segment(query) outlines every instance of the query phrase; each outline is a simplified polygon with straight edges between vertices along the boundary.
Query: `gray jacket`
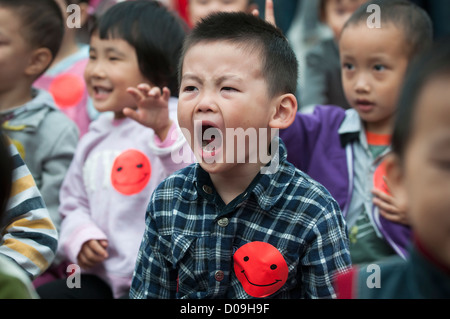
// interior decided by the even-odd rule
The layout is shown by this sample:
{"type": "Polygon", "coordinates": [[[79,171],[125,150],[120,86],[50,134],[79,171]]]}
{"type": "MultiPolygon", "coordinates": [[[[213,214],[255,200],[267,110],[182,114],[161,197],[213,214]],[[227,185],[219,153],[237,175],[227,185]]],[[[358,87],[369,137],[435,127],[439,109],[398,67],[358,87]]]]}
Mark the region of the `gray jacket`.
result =
{"type": "Polygon", "coordinates": [[[20,107],[8,110],[0,113],[0,121],[5,132],[16,146],[35,180],[36,184],[40,191],[47,207],[53,222],[59,231],[60,218],[58,212],[59,200],[59,190],[75,152],[79,137],[77,125],[57,108],[51,95],[47,91],[33,89],[33,99],[20,107]]]}

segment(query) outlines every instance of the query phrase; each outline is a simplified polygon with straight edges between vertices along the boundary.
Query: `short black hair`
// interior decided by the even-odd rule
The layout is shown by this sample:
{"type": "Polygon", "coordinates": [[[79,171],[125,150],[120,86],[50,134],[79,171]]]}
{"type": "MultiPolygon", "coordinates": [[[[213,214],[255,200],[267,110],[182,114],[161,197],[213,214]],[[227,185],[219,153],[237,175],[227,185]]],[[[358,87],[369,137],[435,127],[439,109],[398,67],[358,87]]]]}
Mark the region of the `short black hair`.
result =
{"type": "Polygon", "coordinates": [[[128,42],[131,46],[135,48],[140,71],[145,77],[155,85],[160,87],[167,86],[171,91],[171,95],[178,96],[177,71],[177,66],[187,29],[182,20],[157,1],[136,1],[127,1],[115,4],[104,13],[90,32],[98,31],[100,39],[119,38],[128,42]]]}
{"type": "Polygon", "coordinates": [[[8,138],[0,128],[0,225],[3,225],[3,214],[7,206],[7,203],[9,199],[12,187],[12,177],[13,163],[12,158],[10,152],[8,138]]]}
{"type": "Polygon", "coordinates": [[[424,87],[432,80],[442,76],[450,76],[450,37],[444,38],[435,43],[411,65],[407,72],[404,85],[401,92],[399,99],[392,141],[392,151],[403,160],[407,145],[412,134],[414,118],[417,107],[417,101],[424,87]]]}
{"type": "Polygon", "coordinates": [[[370,5],[377,5],[380,9],[381,28],[385,24],[391,24],[403,31],[408,56],[410,60],[431,45],[433,40],[433,29],[432,22],[428,14],[420,7],[408,0],[373,0],[365,3],[356,10],[345,24],[343,28],[343,32],[349,26],[367,22],[373,11],[367,9],[370,5]]]}
{"type": "Polygon", "coordinates": [[[254,52],[259,53],[261,58],[262,74],[266,80],[269,89],[268,96],[274,96],[280,93],[290,93],[295,94],[297,83],[298,63],[295,55],[288,41],[279,28],[264,20],[249,13],[239,12],[219,12],[210,15],[199,22],[186,37],[179,66],[179,82],[181,82],[181,76],[184,58],[188,50],[195,45],[199,43],[221,41],[225,41],[239,46],[243,48],[252,49],[254,52]]]}
{"type": "Polygon", "coordinates": [[[2,7],[14,10],[21,19],[22,25],[22,35],[26,41],[30,44],[32,48],[47,48],[51,51],[53,59],[56,56],[61,45],[64,34],[64,22],[61,10],[55,0],[0,0],[0,7],[2,7]]]}

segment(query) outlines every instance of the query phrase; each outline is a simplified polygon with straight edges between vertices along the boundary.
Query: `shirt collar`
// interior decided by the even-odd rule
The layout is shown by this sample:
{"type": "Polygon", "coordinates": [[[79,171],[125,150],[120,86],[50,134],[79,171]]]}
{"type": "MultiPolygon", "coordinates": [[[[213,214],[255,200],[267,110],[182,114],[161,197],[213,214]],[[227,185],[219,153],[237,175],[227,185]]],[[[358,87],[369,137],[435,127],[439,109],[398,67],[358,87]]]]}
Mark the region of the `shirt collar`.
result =
{"type": "Polygon", "coordinates": [[[355,109],[348,109],[345,113],[345,117],[338,130],[338,133],[340,138],[341,146],[344,147],[348,144],[356,140],[364,141],[366,139],[360,134],[364,134],[364,128],[361,119],[355,109]]]}

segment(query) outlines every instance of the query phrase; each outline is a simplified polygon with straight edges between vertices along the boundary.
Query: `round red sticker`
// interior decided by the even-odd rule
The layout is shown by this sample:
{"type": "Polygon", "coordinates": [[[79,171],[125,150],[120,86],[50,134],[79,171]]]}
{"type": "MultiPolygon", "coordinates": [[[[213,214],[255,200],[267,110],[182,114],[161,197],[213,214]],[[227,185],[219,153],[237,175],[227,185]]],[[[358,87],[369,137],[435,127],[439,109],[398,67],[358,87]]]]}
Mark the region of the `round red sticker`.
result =
{"type": "Polygon", "coordinates": [[[56,77],[52,82],[49,87],[49,91],[52,95],[54,99],[56,104],[61,108],[67,108],[72,107],[76,105],[80,102],[83,97],[84,92],[85,88],[84,80],[79,76],[71,74],[61,74],[56,77]]]}
{"type": "Polygon", "coordinates": [[[374,186],[375,188],[380,190],[387,194],[390,194],[389,188],[388,188],[384,179],[384,176],[386,176],[386,165],[385,161],[382,161],[376,169],[374,173],[373,180],[374,186]]]}
{"type": "Polygon", "coordinates": [[[234,263],[234,271],[238,279],[247,293],[253,297],[262,298],[271,295],[280,289],[286,282],[288,275],[288,266],[282,254],[272,245],[264,242],[255,241],[246,244],[240,247],[235,253],[233,257],[234,263]]]}
{"type": "Polygon", "coordinates": [[[137,150],[130,149],[117,156],[113,164],[111,175],[111,182],[114,188],[119,192],[125,195],[132,195],[141,192],[147,184],[151,175],[151,165],[149,160],[145,154],[137,150]]]}

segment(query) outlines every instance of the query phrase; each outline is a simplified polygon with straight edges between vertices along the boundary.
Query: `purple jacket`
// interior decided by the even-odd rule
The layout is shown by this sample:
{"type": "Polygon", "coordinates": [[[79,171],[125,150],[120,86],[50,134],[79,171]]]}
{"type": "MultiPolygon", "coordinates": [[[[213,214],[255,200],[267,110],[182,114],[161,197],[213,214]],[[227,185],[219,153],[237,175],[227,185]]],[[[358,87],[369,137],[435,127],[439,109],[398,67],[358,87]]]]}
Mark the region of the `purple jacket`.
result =
{"type": "MultiPolygon", "coordinates": [[[[287,160],[326,187],[338,203],[345,217],[349,206],[353,189],[353,154],[351,144],[359,139],[359,132],[340,134],[338,132],[341,125],[346,116],[345,110],[335,106],[321,106],[316,106],[313,114],[305,114],[297,113],[294,123],[288,128],[280,131],[280,136],[286,146],[288,153],[287,160]]],[[[376,225],[387,241],[400,256],[406,257],[411,236],[410,228],[397,223],[390,222],[379,214],[375,206],[372,212],[375,216],[376,225]]]]}

